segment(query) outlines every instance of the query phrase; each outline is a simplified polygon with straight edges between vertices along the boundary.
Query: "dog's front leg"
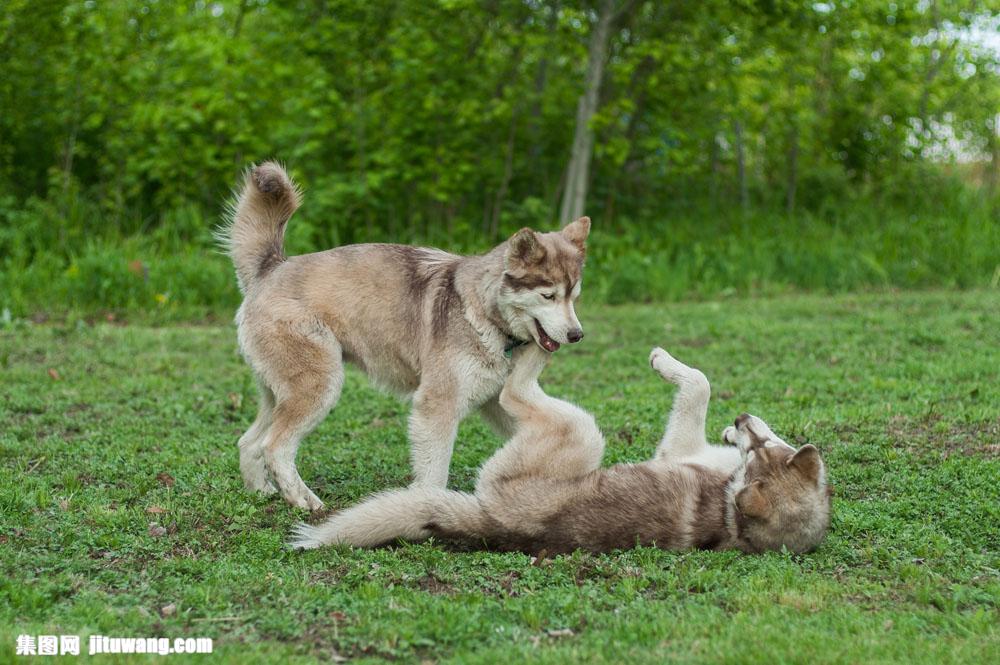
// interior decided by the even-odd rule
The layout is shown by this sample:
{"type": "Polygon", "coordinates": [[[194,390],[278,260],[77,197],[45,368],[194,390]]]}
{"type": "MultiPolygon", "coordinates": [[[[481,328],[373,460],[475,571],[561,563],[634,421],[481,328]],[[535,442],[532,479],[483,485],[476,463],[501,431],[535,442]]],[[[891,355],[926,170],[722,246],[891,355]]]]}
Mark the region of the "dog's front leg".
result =
{"type": "Polygon", "coordinates": [[[484,420],[501,439],[506,440],[510,438],[515,431],[517,422],[514,417],[505,410],[499,403],[499,394],[489,400],[480,407],[480,414],[484,420]]]}
{"type": "Polygon", "coordinates": [[[538,377],[550,355],[535,344],[522,350],[515,351],[514,367],[501,392],[499,402],[515,421],[516,431],[512,438],[482,466],[477,483],[477,493],[490,491],[492,487],[521,478],[560,480],[573,479],[586,475],[599,467],[604,449],[603,437],[593,417],[581,408],[545,394],[538,383],[538,377]]]}
{"type": "Polygon", "coordinates": [[[414,485],[442,488],[447,486],[450,461],[459,423],[467,410],[460,397],[460,391],[453,381],[444,384],[436,383],[432,386],[421,386],[414,397],[413,406],[409,421],[409,433],[414,485]]]}

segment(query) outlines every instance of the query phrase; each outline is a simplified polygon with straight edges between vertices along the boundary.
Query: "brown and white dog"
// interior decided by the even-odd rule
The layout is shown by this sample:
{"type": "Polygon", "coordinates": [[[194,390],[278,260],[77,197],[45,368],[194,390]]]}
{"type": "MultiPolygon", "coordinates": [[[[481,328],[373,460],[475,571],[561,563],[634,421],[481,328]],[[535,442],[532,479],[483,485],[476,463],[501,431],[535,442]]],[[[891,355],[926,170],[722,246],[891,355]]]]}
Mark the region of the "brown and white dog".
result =
{"type": "Polygon", "coordinates": [[[829,526],[830,502],[824,465],[816,448],[808,444],[795,451],[758,418],[743,413],[722,435],[731,446],[708,445],[705,436],[705,419],[710,393],[709,383],[702,372],[686,366],[658,347],[650,355],[651,366],[665,379],[679,386],[666,431],[651,461],[600,468],[605,442],[592,416],[578,407],[546,395],[536,381],[550,354],[534,346],[517,351],[515,367],[500,394],[500,405],[517,420],[516,435],[481,468],[474,494],[427,488],[414,488],[380,493],[316,526],[299,524],[290,543],[295,548],[315,548],[329,543],[374,547],[401,538],[415,541],[433,536],[507,550],[554,554],[580,549],[601,552],[640,545],[674,549],[736,549],[751,553],[771,550],[810,551],[822,541],[829,526]]]}
{"type": "Polygon", "coordinates": [[[241,473],[247,488],[267,493],[277,490],[292,505],[312,509],[322,508],[321,500],[302,482],[294,463],[300,441],[324,418],[340,397],[346,361],[357,364],[376,384],[414,401],[409,423],[414,484],[444,488],[459,421],[477,408],[503,437],[510,435],[510,419],[498,408],[497,397],[510,370],[512,347],[533,342],[549,353],[584,336],[573,306],[579,295],[590,219],[582,217],[558,232],[538,233],[526,228],[485,255],[462,257],[438,250],[386,244],[358,244],[295,257],[283,255],[285,225],[300,203],[300,191],[277,163],[264,163],[250,170],[219,237],[232,258],[244,299],[236,317],[239,345],[259,384],[260,400],[257,418],[239,441],[241,473]]]}

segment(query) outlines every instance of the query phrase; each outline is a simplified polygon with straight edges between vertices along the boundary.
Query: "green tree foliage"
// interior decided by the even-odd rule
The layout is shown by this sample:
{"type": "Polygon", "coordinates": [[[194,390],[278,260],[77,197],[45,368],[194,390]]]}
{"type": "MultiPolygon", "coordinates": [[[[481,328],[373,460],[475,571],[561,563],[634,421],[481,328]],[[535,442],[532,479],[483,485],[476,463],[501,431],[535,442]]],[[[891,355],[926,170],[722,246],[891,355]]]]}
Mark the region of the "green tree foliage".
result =
{"type": "Polygon", "coordinates": [[[546,226],[556,219],[564,192],[593,32],[603,13],[613,12],[596,104],[588,122],[593,138],[585,209],[605,231],[637,229],[663,234],[680,217],[795,213],[830,218],[850,200],[917,211],[940,200],[946,170],[968,176],[954,156],[988,165],[964,180],[1000,183],[998,26],[1000,3],[933,0],[794,2],[790,0],[723,1],[581,0],[217,0],[5,0],[0,7],[0,258],[15,256],[22,266],[54,251],[61,267],[94,239],[150,238],[167,247],[202,242],[243,167],[270,156],[285,161],[308,190],[308,203],[291,231],[293,248],[308,249],[367,239],[420,240],[457,246],[485,246],[521,225],[546,226]]]}

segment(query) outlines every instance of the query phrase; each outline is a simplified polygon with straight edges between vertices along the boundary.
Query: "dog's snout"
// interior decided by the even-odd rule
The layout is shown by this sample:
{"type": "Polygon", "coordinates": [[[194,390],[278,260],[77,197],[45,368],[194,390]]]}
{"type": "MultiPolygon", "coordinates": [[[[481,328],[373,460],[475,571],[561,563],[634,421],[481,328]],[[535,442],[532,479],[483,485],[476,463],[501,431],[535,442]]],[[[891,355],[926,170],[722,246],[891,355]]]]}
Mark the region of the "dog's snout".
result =
{"type": "Polygon", "coordinates": [[[746,413],[742,413],[735,419],[734,424],[736,428],[739,428],[747,423],[751,418],[750,414],[746,413]]]}
{"type": "Polygon", "coordinates": [[[576,343],[583,339],[584,335],[582,329],[572,329],[567,332],[567,338],[570,343],[576,343]]]}

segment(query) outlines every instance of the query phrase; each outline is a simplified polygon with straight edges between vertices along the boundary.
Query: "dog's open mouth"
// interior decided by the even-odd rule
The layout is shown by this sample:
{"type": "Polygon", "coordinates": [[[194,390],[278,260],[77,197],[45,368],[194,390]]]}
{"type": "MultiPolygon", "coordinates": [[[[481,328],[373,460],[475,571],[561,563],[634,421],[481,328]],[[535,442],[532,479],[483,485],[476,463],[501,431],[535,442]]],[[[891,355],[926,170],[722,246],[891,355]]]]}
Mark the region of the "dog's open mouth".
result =
{"type": "Polygon", "coordinates": [[[533,320],[535,322],[539,345],[548,352],[554,352],[560,348],[560,343],[552,339],[546,332],[537,319],[533,320]]]}

